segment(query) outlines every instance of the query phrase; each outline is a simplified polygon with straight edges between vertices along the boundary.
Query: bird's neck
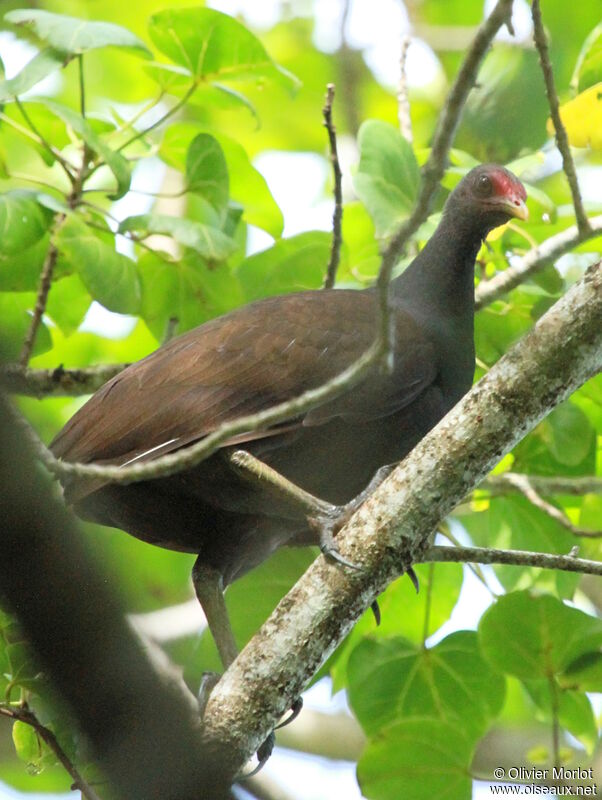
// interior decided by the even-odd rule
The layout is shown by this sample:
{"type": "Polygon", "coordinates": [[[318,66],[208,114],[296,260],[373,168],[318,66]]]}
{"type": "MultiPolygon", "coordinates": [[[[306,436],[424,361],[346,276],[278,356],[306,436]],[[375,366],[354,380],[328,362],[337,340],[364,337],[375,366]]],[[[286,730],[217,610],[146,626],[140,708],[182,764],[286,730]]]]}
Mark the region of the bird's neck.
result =
{"type": "Polygon", "coordinates": [[[472,328],[474,313],[474,263],[484,235],[480,229],[473,227],[464,219],[458,219],[452,214],[446,213],[428,243],[405,271],[393,282],[392,289],[395,302],[410,309],[427,319],[448,318],[459,321],[463,320],[472,328]]]}

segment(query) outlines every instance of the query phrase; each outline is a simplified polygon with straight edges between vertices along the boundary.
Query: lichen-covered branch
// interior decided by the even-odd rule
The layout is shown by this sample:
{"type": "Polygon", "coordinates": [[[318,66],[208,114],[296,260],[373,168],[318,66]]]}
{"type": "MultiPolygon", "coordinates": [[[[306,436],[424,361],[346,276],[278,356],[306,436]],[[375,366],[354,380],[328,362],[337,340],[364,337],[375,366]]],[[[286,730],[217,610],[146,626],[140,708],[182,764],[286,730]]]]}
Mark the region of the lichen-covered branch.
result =
{"type": "Polygon", "coordinates": [[[493,302],[517,286],[578,245],[596,236],[602,235],[602,215],[589,219],[589,229],[581,233],[576,225],[572,226],[561,232],[547,239],[524,255],[516,264],[499,273],[489,280],[481,282],[477,287],[474,307],[478,310],[493,302]]]}
{"type": "Polygon", "coordinates": [[[336,537],[344,557],[364,568],[346,572],[319,557],[280,604],[223,677],[210,698],[205,715],[207,735],[225,743],[234,773],[251,753],[255,751],[273,725],[378,594],[416,560],[423,559],[433,532],[441,519],[486,476],[493,466],[557,404],[602,368],[602,266],[598,263],[549,310],[526,336],[494,366],[382,484],[336,537]]]}
{"type": "Polygon", "coordinates": [[[334,182],[334,205],[332,231],[332,240],[330,256],[323,288],[329,289],[333,287],[335,283],[337,270],[340,258],[340,251],[342,243],[342,227],[343,209],[342,186],[342,174],[338,156],[336,130],[332,118],[332,110],[335,93],[335,85],[329,82],[325,102],[322,112],[325,126],[327,130],[329,143],[330,159],[332,165],[334,182]]]}
{"type": "Polygon", "coordinates": [[[534,27],[534,42],[539,54],[551,116],[555,131],[556,142],[562,157],[563,168],[569,184],[578,228],[581,233],[585,233],[589,227],[589,222],[582,202],[575,166],[570,149],[567,133],[560,116],[559,101],[555,86],[553,71],[550,59],[547,39],[542,18],[539,0],[532,0],[532,15],[534,27]]]}

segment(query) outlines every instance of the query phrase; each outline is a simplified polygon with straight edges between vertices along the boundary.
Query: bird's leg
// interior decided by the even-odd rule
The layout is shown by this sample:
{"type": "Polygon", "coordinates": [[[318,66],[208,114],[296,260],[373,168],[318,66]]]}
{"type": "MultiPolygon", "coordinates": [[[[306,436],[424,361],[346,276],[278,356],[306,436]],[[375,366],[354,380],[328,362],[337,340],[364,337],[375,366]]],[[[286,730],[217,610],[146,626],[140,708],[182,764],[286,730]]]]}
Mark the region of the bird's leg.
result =
{"type": "MultiPolygon", "coordinates": [[[[231,626],[223,593],[223,577],[220,571],[205,564],[199,556],[193,568],[192,577],[196,595],[207,619],[207,623],[215,643],[223,666],[226,671],[238,655],[238,650],[231,626]]],[[[202,678],[198,697],[199,713],[203,716],[211,692],[221,677],[217,672],[205,672],[202,678]]],[[[250,777],[258,772],[264,765],[270,756],[274,746],[274,733],[272,732],[257,751],[258,764],[252,772],[244,777],[250,777]]],[[[290,715],[277,728],[290,723],[297,717],[303,706],[302,698],[298,698],[292,705],[290,715]]]]}
{"type": "MultiPolygon", "coordinates": [[[[325,557],[334,562],[352,569],[360,568],[346,559],[339,552],[335,539],[336,534],[346,523],[359,507],[391,472],[396,465],[391,464],[380,467],[364,490],[343,507],[326,502],[306,491],[289,480],[272,468],[246,451],[239,450],[230,455],[230,462],[248,479],[253,480],[260,484],[268,483],[282,495],[305,511],[310,525],[317,535],[317,543],[325,557]]],[[[377,625],[380,624],[380,611],[376,599],[371,606],[377,625]]],[[[414,571],[411,567],[406,571],[417,591],[419,587],[418,580],[414,571]]]]}

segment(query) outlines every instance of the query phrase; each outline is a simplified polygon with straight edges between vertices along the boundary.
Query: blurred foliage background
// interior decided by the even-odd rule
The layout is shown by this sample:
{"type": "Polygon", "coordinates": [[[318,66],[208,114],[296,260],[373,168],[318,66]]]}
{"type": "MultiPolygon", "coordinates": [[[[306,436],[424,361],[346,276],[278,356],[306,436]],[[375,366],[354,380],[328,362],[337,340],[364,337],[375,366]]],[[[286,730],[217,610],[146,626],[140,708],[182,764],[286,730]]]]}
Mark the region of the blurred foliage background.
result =
{"type": "MultiPolygon", "coordinates": [[[[337,285],[360,288],[371,284],[379,267],[379,249],[412,208],[435,125],[449,85],[484,13],[483,0],[330,1],[278,0],[194,2],[54,0],[25,4],[3,1],[0,48],[6,74],[0,86],[0,339],[5,359],[19,361],[47,254],[55,253],[49,297],[29,363],[33,368],[79,367],[137,360],[166,339],[257,297],[321,286],[330,248],[332,182],[321,112],[327,82],[337,84],[334,113],[344,177],[343,247],[337,285]],[[402,34],[412,35],[407,64],[413,138],[410,148],[399,134],[397,92],[402,34]],[[122,28],[81,25],[83,19],[109,22],[122,28]],[[44,16],[43,11],[78,17],[80,21],[44,16]]],[[[567,573],[512,567],[465,569],[451,564],[420,568],[421,594],[401,580],[381,597],[383,624],[377,630],[368,614],[317,676],[346,693],[355,719],[337,705],[341,742],[351,730],[359,743],[336,756],[358,761],[359,786],[368,799],[490,796],[486,784],[495,766],[596,765],[600,782],[599,714],[602,677],[601,582],[567,573]]],[[[408,258],[429,238],[447,193],[472,165],[485,160],[507,164],[528,185],[530,220],[495,230],[479,255],[476,280],[484,282],[545,240],[576,223],[570,193],[553,139],[527,2],[515,0],[514,35],[503,29],[484,63],[465,110],[434,213],[412,240],[408,258]]],[[[161,551],[116,531],[82,524],[82,532],[130,612],[161,641],[196,693],[202,671],[218,667],[215,649],[190,606],[192,557],[161,551]],[[170,606],[176,609],[163,623],[153,613],[170,606]]],[[[602,11],[599,0],[582,0],[577,11],[562,0],[544,0],[543,10],[555,76],[588,215],[602,212],[602,11]]],[[[602,476],[602,379],[597,376],[540,424],[495,470],[558,477],[602,476]]],[[[444,525],[447,536],[477,545],[567,553],[576,543],[585,557],[601,558],[600,538],[576,538],[570,529],[516,493],[494,497],[480,489],[444,525]]],[[[591,236],[477,315],[477,380],[602,253],[602,236],[591,236]]],[[[0,702],[27,701],[88,776],[94,773],[73,731],[58,709],[10,618],[0,618],[0,702]]],[[[315,555],[309,551],[283,551],[229,589],[227,598],[239,644],[246,642],[315,555]]],[[[65,792],[71,781],[31,728],[0,718],[0,791],[65,792]]],[[[47,442],[84,398],[19,397],[16,402],[47,442]]],[[[593,493],[551,498],[573,526],[602,529],[602,495],[593,493]]],[[[300,800],[333,796],[349,768],[326,772],[289,792],[300,800]]],[[[307,753],[329,755],[308,725],[302,738],[282,732],[282,742],[307,753]]],[[[285,781],[276,756],[268,769],[285,781]]],[[[347,797],[360,796],[360,789],[346,782],[347,797]]]]}

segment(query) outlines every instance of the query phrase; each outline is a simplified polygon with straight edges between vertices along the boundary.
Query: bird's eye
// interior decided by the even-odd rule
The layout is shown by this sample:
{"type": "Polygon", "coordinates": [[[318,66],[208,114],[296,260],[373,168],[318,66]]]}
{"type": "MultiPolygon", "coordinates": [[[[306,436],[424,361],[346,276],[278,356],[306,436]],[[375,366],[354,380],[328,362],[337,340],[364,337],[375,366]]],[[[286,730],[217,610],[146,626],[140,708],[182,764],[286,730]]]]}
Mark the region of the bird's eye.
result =
{"type": "Polygon", "coordinates": [[[491,194],[492,190],[492,184],[491,180],[488,175],[484,175],[479,176],[477,183],[477,187],[478,193],[482,196],[487,196],[491,194]]]}

